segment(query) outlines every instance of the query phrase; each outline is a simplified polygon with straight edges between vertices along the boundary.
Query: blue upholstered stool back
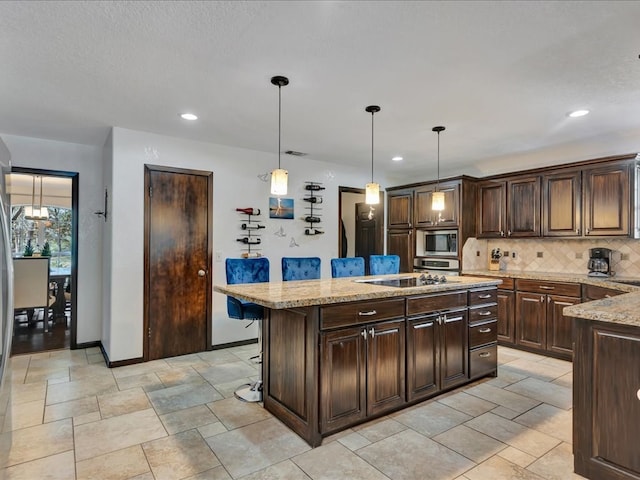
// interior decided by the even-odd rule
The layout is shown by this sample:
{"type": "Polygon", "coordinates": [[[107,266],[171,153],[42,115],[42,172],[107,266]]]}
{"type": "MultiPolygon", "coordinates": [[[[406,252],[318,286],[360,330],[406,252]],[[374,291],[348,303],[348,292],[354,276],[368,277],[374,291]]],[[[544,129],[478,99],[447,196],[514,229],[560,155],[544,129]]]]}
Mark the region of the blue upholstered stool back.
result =
{"type": "Polygon", "coordinates": [[[321,259],[318,257],[282,257],[282,277],[283,281],[297,280],[318,279],[320,278],[321,259]]]}
{"type": "Polygon", "coordinates": [[[370,270],[370,275],[395,274],[399,273],[400,261],[400,257],[397,255],[371,255],[369,260],[370,270]]]}
{"type": "MultiPolygon", "coordinates": [[[[259,258],[239,259],[234,259],[228,258],[225,263],[227,284],[256,283],[269,282],[269,259],[262,257],[259,258]]],[[[227,307],[229,318],[253,320],[263,319],[263,307],[254,303],[249,302],[227,296],[227,307]]]]}
{"type": "Polygon", "coordinates": [[[365,262],[363,257],[350,257],[348,258],[335,258],[331,259],[331,270],[332,278],[359,276],[365,276],[365,262]]]}

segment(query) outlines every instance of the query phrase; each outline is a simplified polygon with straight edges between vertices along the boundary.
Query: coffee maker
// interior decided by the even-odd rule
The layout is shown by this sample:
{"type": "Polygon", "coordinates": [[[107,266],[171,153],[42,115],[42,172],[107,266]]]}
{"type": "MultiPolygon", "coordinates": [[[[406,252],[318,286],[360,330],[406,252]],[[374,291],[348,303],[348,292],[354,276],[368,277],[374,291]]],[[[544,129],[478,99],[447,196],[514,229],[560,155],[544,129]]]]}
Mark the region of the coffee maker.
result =
{"type": "Polygon", "coordinates": [[[588,250],[590,256],[588,264],[588,269],[589,271],[588,276],[601,277],[607,277],[612,275],[611,268],[611,263],[612,251],[607,248],[593,248],[588,250]]]}

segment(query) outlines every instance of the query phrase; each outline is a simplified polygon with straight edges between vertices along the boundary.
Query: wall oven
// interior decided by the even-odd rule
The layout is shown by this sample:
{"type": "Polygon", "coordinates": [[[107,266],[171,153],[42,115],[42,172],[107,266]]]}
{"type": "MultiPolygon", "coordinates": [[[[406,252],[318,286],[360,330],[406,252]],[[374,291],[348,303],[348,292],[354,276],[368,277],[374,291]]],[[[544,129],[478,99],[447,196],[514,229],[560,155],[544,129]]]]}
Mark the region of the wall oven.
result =
{"type": "Polygon", "coordinates": [[[457,259],[434,258],[424,257],[418,257],[414,259],[414,264],[413,271],[419,273],[423,273],[435,275],[456,276],[460,274],[460,265],[457,259]]]}
{"type": "Polygon", "coordinates": [[[427,257],[436,256],[449,256],[456,257],[458,254],[458,230],[435,230],[431,231],[421,231],[418,235],[416,254],[427,257]]]}

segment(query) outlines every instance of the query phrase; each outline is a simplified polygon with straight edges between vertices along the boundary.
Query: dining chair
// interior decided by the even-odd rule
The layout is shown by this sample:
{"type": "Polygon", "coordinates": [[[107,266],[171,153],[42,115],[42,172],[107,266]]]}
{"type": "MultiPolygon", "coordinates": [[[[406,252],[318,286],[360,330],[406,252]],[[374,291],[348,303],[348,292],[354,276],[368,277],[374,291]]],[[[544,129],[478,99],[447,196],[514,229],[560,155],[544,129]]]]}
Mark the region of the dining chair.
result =
{"type": "MultiPolygon", "coordinates": [[[[226,258],[225,265],[227,284],[240,284],[269,282],[269,260],[264,257],[243,259],[226,258]]],[[[227,295],[227,314],[232,319],[258,321],[258,344],[259,354],[255,357],[261,360],[262,350],[262,321],[264,317],[264,308],[260,305],[232,297],[227,295]]],[[[262,401],[262,385],[261,370],[260,368],[256,382],[242,385],[234,392],[237,397],[248,402],[257,402],[262,401]]]]}
{"type": "Polygon", "coordinates": [[[22,257],[13,259],[13,302],[15,321],[19,322],[20,313],[26,311],[28,323],[38,322],[40,309],[42,309],[43,330],[48,333],[48,324],[50,319],[49,310],[55,299],[50,290],[49,271],[49,257],[22,257]]]}
{"type": "Polygon", "coordinates": [[[319,279],[320,275],[321,259],[318,257],[282,257],[282,277],[283,281],[300,280],[319,279]]]}
{"type": "Polygon", "coordinates": [[[331,270],[332,278],[363,276],[365,275],[365,261],[363,257],[349,257],[345,258],[331,258],[331,270]]]}
{"type": "Polygon", "coordinates": [[[397,255],[372,255],[369,257],[370,273],[372,275],[395,274],[399,273],[400,261],[400,257],[397,255]]]}

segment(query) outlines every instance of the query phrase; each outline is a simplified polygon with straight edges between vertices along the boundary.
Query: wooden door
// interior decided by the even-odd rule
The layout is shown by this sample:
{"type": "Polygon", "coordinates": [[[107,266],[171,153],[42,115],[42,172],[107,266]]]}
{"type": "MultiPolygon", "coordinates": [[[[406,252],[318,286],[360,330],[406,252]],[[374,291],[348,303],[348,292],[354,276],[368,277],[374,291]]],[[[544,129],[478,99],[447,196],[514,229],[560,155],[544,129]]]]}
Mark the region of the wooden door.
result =
{"type": "Polygon", "coordinates": [[[212,173],[152,166],[145,166],[145,339],[144,359],[150,360],[203,351],[211,348],[211,240],[212,236],[210,206],[212,202],[212,173]]]}
{"type": "Polygon", "coordinates": [[[542,203],[542,235],[546,237],[573,237],[581,235],[582,189],[580,171],[569,171],[559,173],[544,175],[542,179],[543,186],[542,203]]]}
{"type": "Polygon", "coordinates": [[[516,339],[515,338],[515,292],[508,290],[497,290],[497,297],[498,308],[497,319],[497,337],[500,342],[514,344],[516,339]]]}
{"type": "Polygon", "coordinates": [[[507,212],[508,224],[507,237],[539,237],[541,233],[540,224],[540,177],[537,176],[513,179],[508,181],[508,205],[507,212]]]}
{"type": "Polygon", "coordinates": [[[570,359],[573,351],[573,344],[572,327],[573,321],[571,317],[564,316],[563,311],[564,307],[580,303],[581,299],[579,298],[555,295],[547,295],[547,350],[560,354],[570,359]]]}
{"type": "Polygon", "coordinates": [[[410,191],[388,192],[388,215],[387,228],[389,229],[402,228],[412,228],[413,192],[411,189],[410,191]]]}
{"type": "Polygon", "coordinates": [[[463,383],[469,378],[468,367],[468,331],[467,312],[466,311],[458,311],[448,312],[442,317],[442,321],[440,327],[441,332],[440,339],[441,388],[444,389],[463,383]]]}
{"type": "MultiPolygon", "coordinates": [[[[372,216],[370,213],[370,206],[363,202],[355,204],[356,211],[355,246],[355,256],[365,258],[365,274],[368,275],[369,264],[368,259],[370,255],[383,253],[383,246],[379,240],[378,231],[378,223],[383,221],[375,210],[372,216]]],[[[376,210],[378,206],[373,206],[376,210]]]]}
{"type": "Polygon", "coordinates": [[[321,378],[321,396],[320,405],[321,431],[325,433],[353,424],[366,416],[366,349],[365,340],[366,330],[363,326],[356,328],[347,328],[321,334],[321,363],[322,367],[321,378]]]}
{"type": "Polygon", "coordinates": [[[405,403],[405,323],[403,319],[394,321],[375,324],[368,327],[367,350],[367,415],[374,415],[400,406],[405,403]]]}
{"type": "Polygon", "coordinates": [[[412,239],[413,234],[413,230],[399,230],[401,231],[389,230],[387,237],[387,254],[395,254],[400,256],[400,273],[405,273],[412,272],[413,268],[413,251],[414,247],[412,239]]]}
{"type": "Polygon", "coordinates": [[[478,238],[496,238],[505,236],[506,208],[506,183],[502,181],[497,182],[491,181],[479,185],[478,198],[478,211],[477,234],[478,238]]]}
{"type": "Polygon", "coordinates": [[[545,348],[546,344],[546,295],[526,292],[517,291],[516,294],[516,316],[517,332],[516,343],[524,346],[541,350],[545,348]]]}
{"type": "Polygon", "coordinates": [[[406,341],[407,353],[406,357],[407,383],[407,402],[431,396],[439,390],[440,377],[439,372],[440,365],[437,346],[437,321],[438,313],[409,319],[406,323],[406,341]]]}
{"type": "Polygon", "coordinates": [[[604,236],[629,235],[630,229],[629,207],[630,203],[629,168],[628,164],[618,164],[585,170],[583,174],[584,184],[584,192],[583,203],[585,207],[584,234],[588,236],[604,236]]]}

